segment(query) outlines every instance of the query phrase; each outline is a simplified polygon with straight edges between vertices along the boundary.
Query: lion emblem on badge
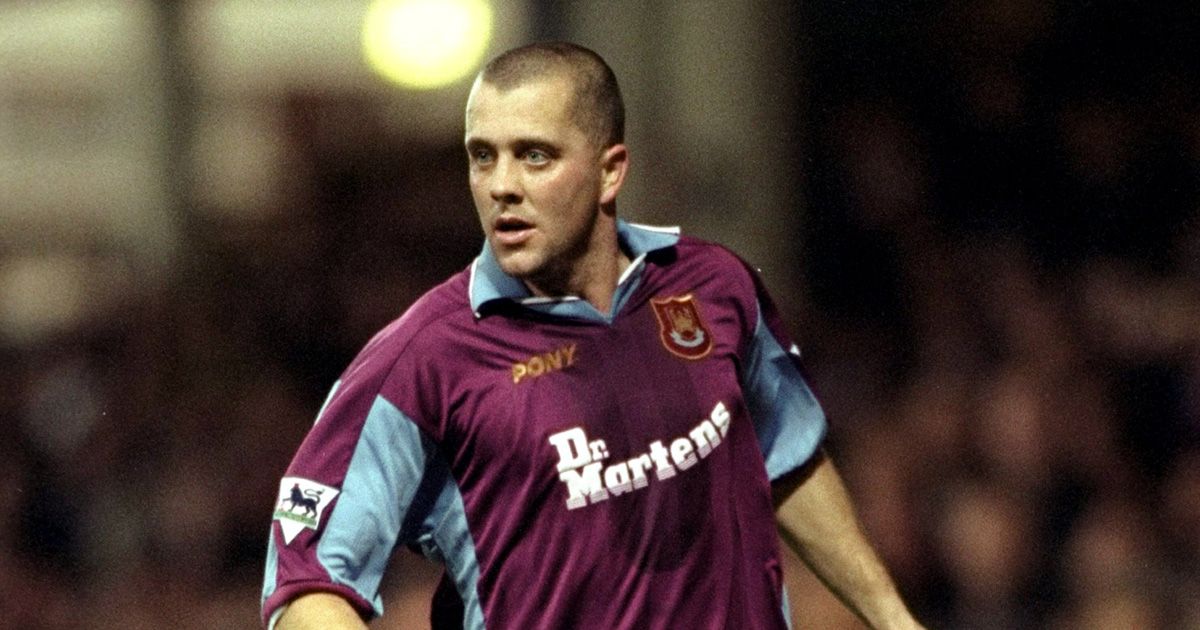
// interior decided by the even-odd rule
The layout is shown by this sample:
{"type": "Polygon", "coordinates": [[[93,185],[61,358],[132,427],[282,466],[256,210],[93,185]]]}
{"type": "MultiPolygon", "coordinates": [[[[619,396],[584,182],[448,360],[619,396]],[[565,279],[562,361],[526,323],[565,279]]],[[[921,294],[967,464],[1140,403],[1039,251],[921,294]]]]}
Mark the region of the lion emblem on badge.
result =
{"type": "Polygon", "coordinates": [[[311,516],[315,517],[317,514],[317,507],[320,502],[321,495],[324,494],[322,490],[309,489],[301,490],[299,483],[294,483],[290,492],[290,497],[283,499],[281,503],[290,503],[289,511],[294,512],[297,507],[303,508],[305,516],[311,516]]]}
{"type": "Polygon", "coordinates": [[[280,483],[279,495],[274,512],[274,519],[279,522],[284,544],[289,544],[304,529],[315,530],[319,526],[323,513],[339,493],[338,489],[302,477],[284,477],[280,483]]]}
{"type": "Polygon", "coordinates": [[[660,327],[660,338],[667,350],[678,356],[689,359],[699,359],[704,357],[711,351],[713,344],[712,337],[701,317],[698,305],[693,295],[689,295],[650,300],[660,327]]]}

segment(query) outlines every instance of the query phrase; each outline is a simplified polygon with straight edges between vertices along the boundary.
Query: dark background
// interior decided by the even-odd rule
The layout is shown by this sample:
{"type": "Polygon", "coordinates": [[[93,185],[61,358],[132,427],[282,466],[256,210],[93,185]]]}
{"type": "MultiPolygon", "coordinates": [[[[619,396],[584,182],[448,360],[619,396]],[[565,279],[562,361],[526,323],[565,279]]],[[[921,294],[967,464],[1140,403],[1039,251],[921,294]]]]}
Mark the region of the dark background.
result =
{"type": "MultiPolygon", "coordinates": [[[[1186,2],[813,2],[774,12],[770,33],[742,33],[789,43],[770,52],[790,87],[746,96],[746,107],[770,99],[788,168],[775,184],[788,200],[762,238],[785,245],[787,276],[770,278],[833,425],[828,446],[849,483],[865,525],[913,608],[930,628],[1200,628],[1200,196],[1200,104],[1195,45],[1198,11],[1186,2]]],[[[252,98],[277,122],[288,184],[252,221],[215,212],[188,170],[187,145],[197,142],[199,87],[174,42],[187,40],[188,22],[167,8],[160,11],[170,140],[166,158],[180,253],[151,282],[46,333],[0,343],[0,492],[8,508],[0,518],[0,626],[18,628],[255,627],[267,528],[280,477],[333,380],[367,338],[435,283],[468,264],[480,246],[458,136],[416,137],[396,131],[369,94],[304,87],[252,98]]],[[[434,567],[407,556],[388,580],[386,627],[410,627],[424,616],[434,567]]],[[[793,559],[788,566],[793,615],[801,627],[860,628],[793,559]]],[[[602,31],[584,31],[559,4],[527,3],[527,37],[575,37],[609,54],[602,31]]],[[[721,238],[704,214],[666,203],[649,214],[721,238]]],[[[9,227],[0,260],[52,248],[16,237],[9,227]]],[[[654,163],[688,141],[648,132],[654,163]]],[[[691,192],[737,204],[737,181],[716,179],[729,187],[691,192]]],[[[674,182],[711,158],[681,153],[674,182]]],[[[654,100],[643,85],[625,83],[627,99],[654,100]]],[[[75,242],[64,250],[88,262],[96,253],[75,242]]],[[[700,65],[722,67],[720,45],[700,65]]],[[[621,207],[636,220],[645,209],[621,207]]]]}

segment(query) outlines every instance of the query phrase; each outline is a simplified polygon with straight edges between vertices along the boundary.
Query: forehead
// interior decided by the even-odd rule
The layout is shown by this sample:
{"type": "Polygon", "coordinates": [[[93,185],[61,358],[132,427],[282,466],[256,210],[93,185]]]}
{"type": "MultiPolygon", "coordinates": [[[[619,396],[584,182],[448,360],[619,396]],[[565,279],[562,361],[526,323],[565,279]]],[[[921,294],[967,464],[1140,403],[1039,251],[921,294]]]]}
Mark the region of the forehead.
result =
{"type": "Polygon", "coordinates": [[[488,82],[477,81],[471,92],[466,109],[465,126],[467,141],[474,139],[499,141],[512,137],[543,136],[559,136],[575,132],[582,134],[571,117],[572,85],[567,79],[550,78],[534,81],[529,81],[507,89],[502,89],[488,82]]]}

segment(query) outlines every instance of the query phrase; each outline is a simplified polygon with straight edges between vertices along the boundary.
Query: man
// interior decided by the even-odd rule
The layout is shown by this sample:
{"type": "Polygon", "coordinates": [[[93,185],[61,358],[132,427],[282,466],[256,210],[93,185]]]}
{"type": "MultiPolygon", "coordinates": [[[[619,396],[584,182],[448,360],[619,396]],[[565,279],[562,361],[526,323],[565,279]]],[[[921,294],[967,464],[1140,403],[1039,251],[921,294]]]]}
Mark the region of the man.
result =
{"type": "Polygon", "coordinates": [[[435,605],[435,621],[468,628],[787,628],[776,528],[830,587],[873,628],[917,627],[858,527],[842,484],[820,447],[826,420],[799,372],[796,354],[754,272],[719,246],[617,220],[614,205],[628,168],[622,100],[612,71],[596,53],[570,44],[549,42],[511,50],[486,65],[470,93],[464,122],[470,185],[486,240],[474,264],[428,293],[371,341],[338,381],[283,480],[268,554],[262,614],[281,628],[363,628],[362,620],[382,613],[378,585],[395,544],[414,546],[447,566],[440,594],[455,600],[449,609],[435,605]]]}

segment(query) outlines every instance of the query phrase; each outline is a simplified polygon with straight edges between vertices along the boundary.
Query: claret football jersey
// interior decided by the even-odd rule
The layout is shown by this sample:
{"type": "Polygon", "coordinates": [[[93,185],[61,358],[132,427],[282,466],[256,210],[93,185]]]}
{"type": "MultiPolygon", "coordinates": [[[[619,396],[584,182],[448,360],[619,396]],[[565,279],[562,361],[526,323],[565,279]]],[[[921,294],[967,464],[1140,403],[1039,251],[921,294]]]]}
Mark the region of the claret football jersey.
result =
{"type": "Polygon", "coordinates": [[[664,230],[618,222],[619,241],[633,262],[621,279],[609,313],[579,298],[532,298],[522,283],[502,273],[487,245],[471,266],[435,288],[371,340],[338,380],[281,482],[270,538],[263,596],[264,619],[300,593],[324,590],[342,595],[367,617],[383,614],[379,586],[388,558],[401,544],[441,561],[462,605],[461,623],[464,628],[786,628],[786,610],[770,482],[809,460],[825,434],[826,419],[799,371],[798,358],[754,272],[724,248],[664,230]]]}

